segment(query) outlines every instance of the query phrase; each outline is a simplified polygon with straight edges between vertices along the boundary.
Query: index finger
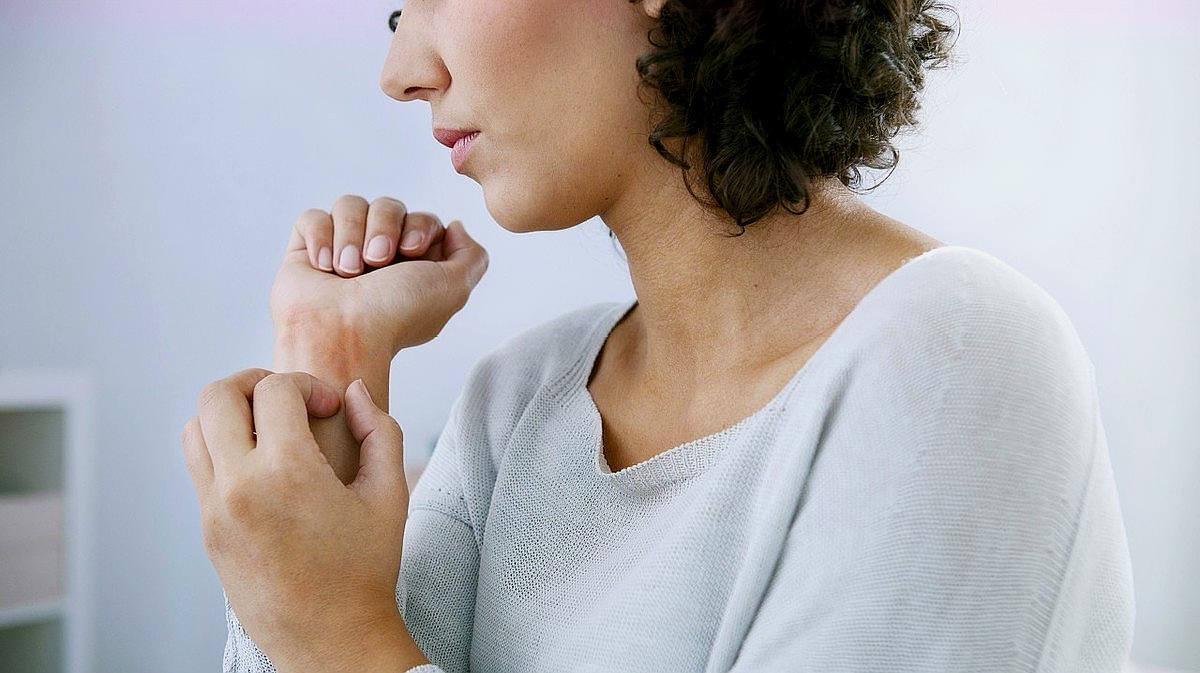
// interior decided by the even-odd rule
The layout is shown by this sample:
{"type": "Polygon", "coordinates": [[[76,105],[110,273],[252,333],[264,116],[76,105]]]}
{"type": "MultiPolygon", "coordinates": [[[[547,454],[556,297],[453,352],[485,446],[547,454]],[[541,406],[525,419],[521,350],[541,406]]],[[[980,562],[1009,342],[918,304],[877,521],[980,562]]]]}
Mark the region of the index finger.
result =
{"type": "Polygon", "coordinates": [[[266,447],[269,451],[273,447],[294,447],[297,442],[314,442],[308,419],[309,415],[324,417],[332,415],[339,409],[341,402],[340,393],[330,385],[305,372],[274,373],[258,381],[254,386],[252,394],[253,417],[260,447],[266,447]]]}
{"type": "Polygon", "coordinates": [[[243,457],[255,447],[253,418],[249,399],[257,382],[269,375],[271,371],[252,367],[207,385],[200,395],[199,414],[201,429],[212,459],[215,472],[222,473],[239,458],[243,457]]]}

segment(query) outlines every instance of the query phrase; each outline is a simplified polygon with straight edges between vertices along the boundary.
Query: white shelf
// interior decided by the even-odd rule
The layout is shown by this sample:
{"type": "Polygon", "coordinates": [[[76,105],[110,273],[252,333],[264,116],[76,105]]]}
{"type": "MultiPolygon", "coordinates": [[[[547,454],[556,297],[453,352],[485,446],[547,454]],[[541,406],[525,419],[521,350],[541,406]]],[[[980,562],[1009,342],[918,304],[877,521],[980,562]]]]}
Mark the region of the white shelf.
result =
{"type": "Polygon", "coordinates": [[[92,427],[91,406],[93,385],[85,373],[60,370],[30,369],[0,369],[0,566],[7,564],[11,573],[0,586],[0,662],[19,662],[22,669],[63,673],[89,673],[92,650],[90,591],[90,530],[88,514],[92,427]]]}
{"type": "Polygon", "coordinates": [[[65,611],[65,603],[61,600],[50,601],[0,609],[0,628],[39,622],[61,617],[65,611]]]}

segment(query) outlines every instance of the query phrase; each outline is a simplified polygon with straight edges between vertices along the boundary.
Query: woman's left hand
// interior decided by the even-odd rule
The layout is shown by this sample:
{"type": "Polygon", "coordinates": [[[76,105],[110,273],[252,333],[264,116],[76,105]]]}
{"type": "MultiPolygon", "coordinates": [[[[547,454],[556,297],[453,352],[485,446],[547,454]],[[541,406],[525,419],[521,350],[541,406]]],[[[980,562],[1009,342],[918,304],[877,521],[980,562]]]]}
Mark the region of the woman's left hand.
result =
{"type": "Polygon", "coordinates": [[[352,382],[345,392],[347,424],[361,447],[360,470],[352,483],[344,486],[322,454],[309,429],[309,415],[325,418],[336,413],[342,401],[340,391],[304,372],[276,373],[253,367],[208,385],[199,397],[199,415],[188,420],[181,437],[185,456],[200,502],[204,543],[228,598],[243,627],[280,670],[317,670],[329,661],[345,661],[383,631],[404,627],[395,599],[409,495],[403,464],[403,434],[395,420],[375,406],[361,381],[352,382]]]}

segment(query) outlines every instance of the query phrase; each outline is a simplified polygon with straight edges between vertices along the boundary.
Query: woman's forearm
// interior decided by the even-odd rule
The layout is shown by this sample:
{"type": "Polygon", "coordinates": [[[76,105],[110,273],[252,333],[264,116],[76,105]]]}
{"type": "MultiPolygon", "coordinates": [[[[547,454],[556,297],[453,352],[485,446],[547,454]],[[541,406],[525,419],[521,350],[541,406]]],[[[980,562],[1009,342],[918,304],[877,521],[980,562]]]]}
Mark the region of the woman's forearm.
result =
{"type": "MultiPolygon", "coordinates": [[[[373,346],[355,329],[345,326],[322,324],[318,321],[297,319],[276,325],[273,362],[274,371],[304,371],[337,387],[344,392],[350,382],[362,378],[377,406],[388,412],[390,365],[393,355],[388,349],[373,346]]],[[[347,485],[355,478],[359,462],[359,447],[345,424],[344,408],[330,418],[309,418],[315,439],[340,480],[347,485]]]]}

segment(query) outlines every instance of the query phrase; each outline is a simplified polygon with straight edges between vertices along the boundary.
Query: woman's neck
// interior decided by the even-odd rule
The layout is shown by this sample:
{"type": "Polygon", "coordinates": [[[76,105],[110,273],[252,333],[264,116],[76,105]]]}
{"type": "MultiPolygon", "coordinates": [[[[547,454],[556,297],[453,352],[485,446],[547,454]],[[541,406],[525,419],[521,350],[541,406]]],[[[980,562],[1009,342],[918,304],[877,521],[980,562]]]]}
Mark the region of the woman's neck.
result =
{"type": "Polygon", "coordinates": [[[784,357],[809,335],[816,337],[839,319],[850,295],[879,275],[879,261],[912,237],[913,230],[871,209],[834,178],[819,182],[810,192],[810,208],[800,216],[785,212],[750,224],[741,236],[728,236],[739,228],[706,212],[684,188],[677,172],[672,179],[657,181],[658,187],[627,192],[602,218],[617,236],[626,254],[638,305],[620,325],[625,361],[632,367],[656,378],[680,372],[711,372],[715,369],[743,369],[784,357]]]}

